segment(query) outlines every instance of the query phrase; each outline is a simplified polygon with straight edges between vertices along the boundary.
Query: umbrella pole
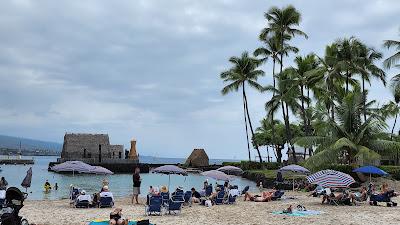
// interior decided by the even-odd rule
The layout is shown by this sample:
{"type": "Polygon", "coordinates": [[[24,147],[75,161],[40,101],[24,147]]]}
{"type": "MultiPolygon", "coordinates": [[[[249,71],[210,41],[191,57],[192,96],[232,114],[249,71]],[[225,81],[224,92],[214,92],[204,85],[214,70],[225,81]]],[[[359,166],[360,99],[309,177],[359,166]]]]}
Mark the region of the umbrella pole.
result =
{"type": "Polygon", "coordinates": [[[370,172],[370,184],[372,181],[372,176],[370,172]]]}
{"type": "Polygon", "coordinates": [[[169,178],[168,187],[168,192],[170,192],[170,174],[168,174],[169,178]]]}

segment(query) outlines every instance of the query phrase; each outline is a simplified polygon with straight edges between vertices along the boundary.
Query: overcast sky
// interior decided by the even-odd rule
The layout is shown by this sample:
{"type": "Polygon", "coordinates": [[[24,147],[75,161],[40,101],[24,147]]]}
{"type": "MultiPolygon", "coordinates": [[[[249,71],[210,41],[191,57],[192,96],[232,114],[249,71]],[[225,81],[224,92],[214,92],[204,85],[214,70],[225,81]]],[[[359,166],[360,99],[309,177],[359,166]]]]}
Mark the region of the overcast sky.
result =
{"type": "MultiPolygon", "coordinates": [[[[138,139],[138,150],[140,154],[154,156],[187,157],[194,148],[205,148],[210,157],[245,159],[247,155],[240,94],[234,93],[224,97],[220,93],[223,84],[219,77],[220,72],[228,68],[228,58],[247,50],[251,52],[261,44],[257,39],[259,32],[266,23],[262,14],[274,5],[281,7],[292,3],[302,14],[301,29],[309,35],[309,39],[296,38],[292,43],[300,48],[303,55],[313,52],[322,55],[325,46],[338,38],[355,36],[369,45],[382,50],[382,40],[387,39],[399,39],[399,24],[400,1],[381,1],[345,0],[325,1],[207,0],[198,1],[188,0],[65,1],[43,0],[35,1],[15,0],[2,2],[0,9],[0,134],[32,138],[62,143],[64,132],[74,132],[109,133],[112,144],[128,144],[131,138],[138,139]]],[[[265,114],[264,105],[268,95],[250,92],[249,105],[252,117],[256,125],[265,114]]],[[[390,92],[375,80],[370,95],[382,102],[390,98],[390,92]]],[[[268,75],[259,81],[264,84],[271,84],[271,64],[263,66],[268,75]]],[[[397,71],[388,71],[389,77],[397,71]]],[[[391,52],[384,50],[386,56],[391,52]]]]}

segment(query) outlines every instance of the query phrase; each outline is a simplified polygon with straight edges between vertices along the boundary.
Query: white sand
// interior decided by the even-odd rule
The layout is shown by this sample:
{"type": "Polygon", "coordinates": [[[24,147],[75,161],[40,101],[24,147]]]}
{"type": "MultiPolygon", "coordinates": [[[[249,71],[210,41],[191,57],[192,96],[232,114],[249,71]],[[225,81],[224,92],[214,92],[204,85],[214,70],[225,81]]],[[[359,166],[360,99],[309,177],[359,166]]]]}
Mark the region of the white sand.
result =
{"type": "MultiPolygon", "coordinates": [[[[198,205],[190,207],[183,207],[181,215],[175,215],[153,216],[149,217],[150,221],[159,225],[190,224],[213,225],[224,224],[228,225],[257,224],[289,224],[293,225],[308,224],[328,225],[337,224],[360,225],[371,224],[400,224],[400,207],[377,207],[371,206],[365,203],[359,206],[341,206],[321,205],[320,198],[307,197],[305,193],[298,193],[288,192],[285,196],[293,196],[299,199],[294,200],[286,200],[271,202],[260,203],[250,202],[243,202],[242,198],[234,205],[224,205],[214,206],[210,208],[198,205]],[[308,209],[324,211],[321,215],[302,217],[294,217],[279,215],[273,215],[272,212],[286,208],[290,204],[295,205],[300,204],[304,205],[308,209]]],[[[26,201],[21,213],[25,217],[32,223],[41,224],[61,225],[78,224],[88,224],[91,220],[96,219],[107,218],[112,209],[80,209],[70,208],[67,200],[62,200],[54,201],[45,200],[41,201],[26,201]]],[[[131,205],[129,198],[117,199],[116,206],[123,208],[123,213],[125,217],[132,219],[143,218],[147,218],[144,214],[144,205],[131,205]]],[[[399,197],[393,199],[399,201],[399,197]]]]}

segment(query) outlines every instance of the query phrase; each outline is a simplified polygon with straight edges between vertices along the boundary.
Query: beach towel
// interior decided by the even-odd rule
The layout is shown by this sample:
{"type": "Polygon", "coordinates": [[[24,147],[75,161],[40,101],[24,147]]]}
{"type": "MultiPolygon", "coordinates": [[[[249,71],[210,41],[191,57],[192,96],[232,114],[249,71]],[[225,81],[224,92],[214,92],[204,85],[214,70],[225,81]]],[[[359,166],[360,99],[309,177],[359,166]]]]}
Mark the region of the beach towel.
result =
{"type": "MultiPolygon", "coordinates": [[[[109,220],[96,220],[91,222],[90,221],[89,225],[109,225],[109,220]]],[[[137,221],[129,221],[129,225],[137,225],[137,221]]],[[[150,223],[150,225],[155,225],[151,223],[150,223]]]]}
{"type": "Polygon", "coordinates": [[[295,210],[291,213],[285,213],[282,211],[276,211],[271,213],[275,215],[280,215],[295,216],[300,217],[307,216],[318,215],[322,213],[321,211],[317,211],[313,210],[301,211],[295,210]]]}

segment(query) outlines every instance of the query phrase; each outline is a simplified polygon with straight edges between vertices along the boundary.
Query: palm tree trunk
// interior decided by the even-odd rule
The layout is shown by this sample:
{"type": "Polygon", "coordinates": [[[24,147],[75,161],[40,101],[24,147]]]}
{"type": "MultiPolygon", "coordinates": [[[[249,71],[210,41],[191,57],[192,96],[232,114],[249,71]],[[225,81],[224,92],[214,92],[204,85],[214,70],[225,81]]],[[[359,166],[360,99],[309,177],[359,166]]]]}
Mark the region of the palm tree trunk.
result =
{"type": "MultiPolygon", "coordinates": [[[[392,141],[393,137],[394,131],[398,116],[398,113],[396,113],[396,114],[393,126],[391,132],[390,140],[391,139],[392,141]]],[[[398,103],[397,106],[398,108],[398,103]]]]}
{"type": "Polygon", "coordinates": [[[349,72],[347,69],[346,74],[346,95],[348,93],[349,89],[349,72]]]}
{"type": "Polygon", "coordinates": [[[267,160],[268,164],[270,161],[269,148],[267,144],[267,160]]]}
{"type": "MultiPolygon", "coordinates": [[[[248,103],[247,98],[244,87],[244,83],[243,85],[243,92],[245,104],[246,108],[245,106],[248,121],[250,128],[250,132],[251,130],[252,137],[254,137],[254,132],[250,117],[248,107],[248,103]]],[[[260,163],[262,163],[262,159],[261,155],[258,145],[257,141],[253,139],[253,142],[257,151],[259,158],[260,163]]]]}
{"type": "Polygon", "coordinates": [[[368,120],[367,119],[366,110],[366,104],[367,98],[365,90],[365,81],[363,77],[362,80],[362,84],[363,100],[363,107],[364,121],[368,120]]]}
{"type": "MultiPolygon", "coordinates": [[[[274,114],[272,111],[271,118],[271,125],[272,141],[272,145],[273,151],[276,151],[275,146],[275,135],[274,118],[274,114]]],[[[274,56],[273,63],[273,69],[272,73],[273,77],[273,85],[274,89],[273,94],[273,98],[275,95],[276,84],[275,75],[275,64],[276,60],[274,56]]]]}
{"type": "MultiPolygon", "coordinates": [[[[251,160],[250,148],[249,139],[248,130],[247,123],[246,110],[245,97],[243,94],[243,109],[245,125],[246,135],[247,140],[248,156],[250,162],[251,160]]],[[[243,93],[244,91],[244,85],[243,87],[243,93]]]]}
{"type": "Polygon", "coordinates": [[[292,143],[292,136],[290,126],[290,121],[288,109],[289,107],[287,103],[286,104],[286,127],[288,140],[289,146],[290,146],[292,150],[292,154],[294,158],[294,160],[293,158],[295,164],[297,163],[297,159],[296,154],[294,147],[294,145],[292,143]]]}

